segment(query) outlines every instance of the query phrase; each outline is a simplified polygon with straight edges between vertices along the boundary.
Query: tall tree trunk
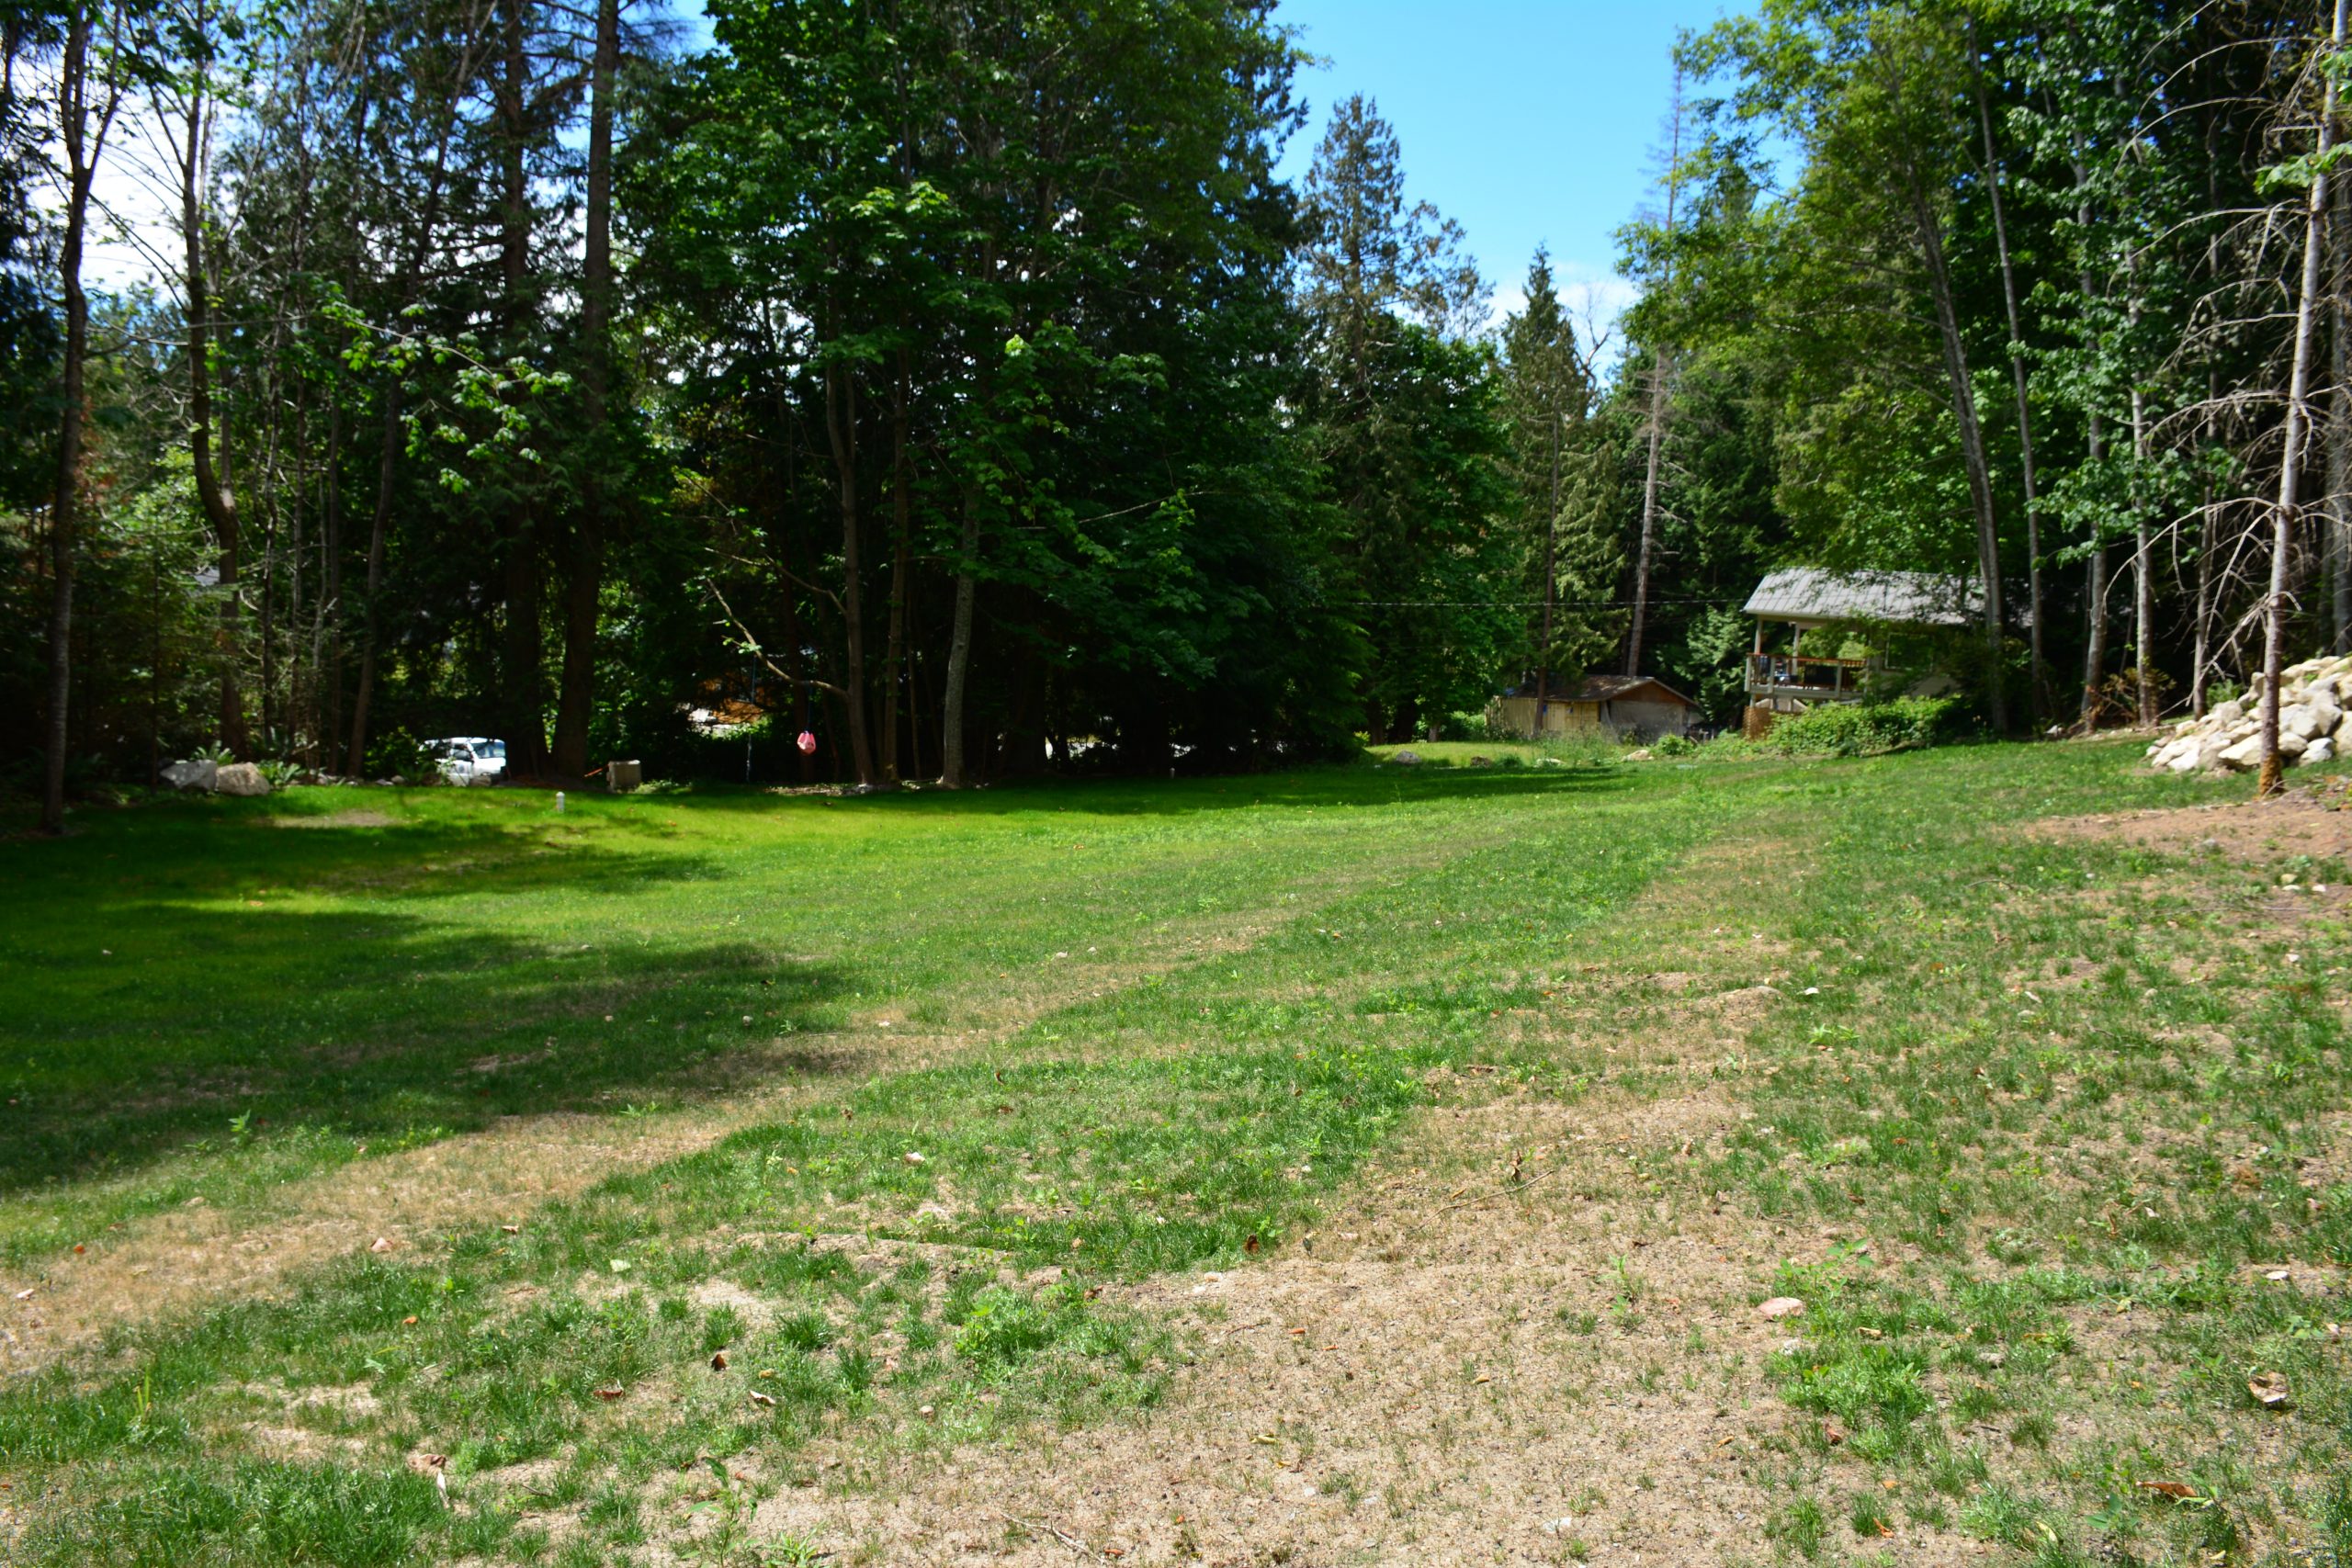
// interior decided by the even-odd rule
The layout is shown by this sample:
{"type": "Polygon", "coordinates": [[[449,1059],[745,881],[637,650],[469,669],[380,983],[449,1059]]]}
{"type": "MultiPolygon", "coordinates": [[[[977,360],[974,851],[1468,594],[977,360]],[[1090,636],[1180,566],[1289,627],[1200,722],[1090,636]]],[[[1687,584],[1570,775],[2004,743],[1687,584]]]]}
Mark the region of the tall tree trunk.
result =
{"type": "Polygon", "coordinates": [[[863,526],[858,499],[857,412],[854,378],[849,368],[835,360],[824,367],[824,390],[828,437],[834,462],[842,538],[842,590],[841,602],[844,625],[844,660],[842,686],[853,768],[861,787],[878,786],[869,728],[865,683],[865,619],[863,606],[863,526]]]}
{"type": "Polygon", "coordinates": [[[556,772],[571,777],[585,774],[588,759],[588,731],[594,705],[594,658],[610,497],[602,455],[611,447],[608,429],[611,361],[609,333],[613,290],[611,251],[614,104],[619,53],[619,0],[598,0],[591,74],[591,102],[584,227],[581,328],[583,344],[582,411],[593,446],[580,515],[567,565],[563,651],[553,758],[556,772]]]}
{"type": "Polygon", "coordinates": [[[317,766],[332,771],[335,765],[335,740],[343,733],[344,667],[342,495],[342,406],[339,389],[331,380],[328,384],[328,428],[322,493],[321,593],[314,636],[323,646],[317,766]]]}
{"type": "Polygon", "coordinates": [[[2333,280],[2330,294],[2331,385],[2326,438],[2326,552],[2331,613],[2331,648],[2337,655],[2352,651],[2352,302],[2347,302],[2347,291],[2352,291],[2352,181],[2334,181],[2329,195],[2329,229],[2333,280]]]}
{"type": "Polygon", "coordinates": [[[1557,409],[1550,412],[1550,453],[1549,503],[1544,534],[1542,626],[1537,671],[1534,712],[1534,737],[1540,739],[1545,731],[1551,673],[1549,662],[1555,634],[1555,608],[1556,580],[1556,529],[1561,491],[1561,418],[1557,409]]]}
{"type": "MultiPolygon", "coordinates": [[[[1655,548],[1664,424],[1667,417],[1670,355],[1662,344],[1656,351],[1651,375],[1642,518],[1636,561],[1634,601],[1628,631],[1624,674],[1639,675],[1655,548]]],[[[1682,113],[1682,78],[1679,65],[1676,67],[1670,110],[1670,140],[1665,229],[1669,247],[1673,242],[1679,179],[1679,135],[1682,113]]],[[[1663,287],[1671,285],[1671,248],[1663,287]]]]}
{"type": "Polygon", "coordinates": [[[65,215],[59,253],[59,271],[64,321],[61,378],[62,407],[56,477],[50,524],[51,604],[48,631],[49,714],[41,830],[53,836],[63,833],[65,761],[70,732],[71,649],[89,310],[82,274],[91,187],[118,100],[109,83],[103,104],[94,107],[89,96],[92,42],[91,0],[83,0],[70,8],[59,72],[57,107],[67,173],[65,215]]]}
{"type": "Polygon", "coordinates": [[[2214,590],[2211,556],[2216,546],[2215,511],[2217,503],[2211,477],[2204,481],[2200,503],[2192,648],[2190,705],[2192,716],[2201,719],[2206,716],[2214,590]]]}
{"type": "Polygon", "coordinates": [[[1907,171],[1910,206],[1936,314],[1976,527],[1980,574],[1984,594],[1983,616],[1988,660],[1988,716],[1996,734],[2007,730],[2003,649],[2004,621],[1998,531],[1984,441],[1939,220],[1928,192],[1914,171],[1907,171]]]}
{"type": "Polygon", "coordinates": [[[353,778],[364,776],[379,649],[379,601],[386,554],[388,530],[401,440],[402,388],[396,377],[386,386],[382,439],[380,443],[377,492],[372,513],[366,564],[361,649],[345,772],[353,778]]]}
{"type": "Polygon", "coordinates": [[[966,726],[965,708],[975,613],[976,581],[973,568],[980,545],[978,502],[975,488],[967,482],[962,499],[961,559],[955,580],[950,641],[942,697],[942,786],[954,789],[967,788],[969,781],[967,769],[965,738],[966,726]]]}
{"type": "MultiPolygon", "coordinates": [[[[2158,700],[2154,680],[2153,639],[2154,604],[2153,560],[2145,505],[2135,480],[2133,498],[2134,658],[2138,725],[2151,729],[2158,721],[2158,700]]],[[[2132,392],[2132,420],[2135,470],[2143,473],[2147,457],[2144,389],[2135,385],[2132,392]]]]}
{"type": "MultiPolygon", "coordinates": [[[[2309,382],[2317,310],[2323,290],[2324,230],[2329,190],[2328,161],[2334,143],[2336,96],[2335,75],[2329,70],[2325,77],[2313,177],[2306,206],[2303,257],[2273,528],[2271,569],[2264,617],[2265,625],[2259,794],[2269,796],[2283,788],[2283,761],[2279,749],[2279,709],[2290,569],[2299,510],[2300,474],[2309,418],[2309,382]]],[[[2329,51],[2341,52],[2346,34],[2347,0],[2335,0],[2329,51]]]]}
{"type": "MultiPolygon", "coordinates": [[[[547,739],[541,694],[543,662],[538,545],[531,498],[515,494],[501,509],[503,617],[501,666],[501,723],[507,747],[506,775],[514,778],[540,777],[547,770],[547,739]]],[[[501,167],[501,305],[505,353],[516,356],[527,352],[530,323],[530,210],[526,167],[528,78],[525,0],[503,0],[502,21],[503,56],[496,102],[501,167]]]]}
{"type": "Polygon", "coordinates": [[[2009,343],[2008,352],[2018,430],[2019,457],[2029,561],[2030,704],[2038,726],[2046,716],[2049,696],[2044,649],[2042,563],[2040,533],[2040,514],[2026,357],[2013,260],[2007,235],[2002,172],[1984,88],[1982,58],[1975,46],[1973,19],[1968,25],[1971,53],[1974,60],[1973,86],[1984,145],[1990,207],[2002,279],[2009,343]]]}
{"type": "MultiPolygon", "coordinates": [[[[2105,684],[2109,611],[2109,568],[2104,526],[2095,514],[2091,525],[2090,547],[2086,563],[2086,651],[2079,731],[2087,736],[2096,730],[2102,701],[2101,689],[2105,684]]],[[[2095,469],[2104,457],[2104,423],[2097,389],[2086,415],[2086,450],[2088,466],[2095,469]]],[[[2089,234],[2092,217],[2087,198],[2088,175],[2078,141],[2074,169],[2077,197],[2077,231],[2089,234]]],[[[2086,265],[2078,276],[2079,289],[2086,299],[2095,295],[2098,283],[2086,265]]]]}
{"type": "MultiPolygon", "coordinates": [[[[370,522],[362,624],[362,646],[346,755],[346,773],[356,777],[363,773],[379,651],[379,601],[399,457],[402,447],[404,389],[397,374],[386,383],[377,490],[370,522]]],[[[401,312],[416,300],[432,248],[445,191],[449,152],[458,123],[458,96],[473,79],[481,39],[470,31],[449,82],[441,85],[444,92],[435,149],[417,220],[413,243],[395,294],[401,312]]]]}
{"type": "Polygon", "coordinates": [[[181,223],[183,231],[189,440],[194,483],[202,511],[217,542],[221,609],[217,645],[219,666],[219,721],[221,744],[241,761],[253,755],[239,675],[239,647],[242,615],[240,519],[234,491],[216,467],[213,442],[209,318],[213,291],[205,260],[203,192],[209,134],[209,20],[200,3],[191,23],[198,51],[182,105],[184,143],[174,151],[181,178],[181,223]]]}
{"type": "Polygon", "coordinates": [[[883,780],[891,786],[899,783],[899,747],[911,550],[911,511],[909,428],[910,375],[907,351],[899,351],[892,404],[892,500],[893,557],[883,683],[884,687],[880,767],[883,780]]]}
{"type": "MultiPolygon", "coordinates": [[[[2109,626],[2109,573],[2107,546],[2095,520],[2093,540],[2086,562],[2086,653],[2079,728],[2086,735],[2095,732],[2102,701],[2101,689],[2105,684],[2109,626]]],[[[2093,409],[2087,415],[2086,446],[2088,464],[2095,467],[2104,457],[2104,422],[2098,410],[2093,409]]]]}

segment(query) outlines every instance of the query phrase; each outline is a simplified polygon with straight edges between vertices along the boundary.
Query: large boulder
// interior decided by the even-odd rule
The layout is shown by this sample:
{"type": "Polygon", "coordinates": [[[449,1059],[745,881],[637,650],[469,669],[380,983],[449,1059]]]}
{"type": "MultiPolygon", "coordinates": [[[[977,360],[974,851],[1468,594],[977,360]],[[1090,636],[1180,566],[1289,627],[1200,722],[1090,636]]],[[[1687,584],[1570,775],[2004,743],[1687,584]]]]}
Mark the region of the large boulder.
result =
{"type": "Polygon", "coordinates": [[[2324,762],[2333,759],[2337,755],[2335,741],[2331,738],[2323,737],[2311,742],[2300,760],[2306,763],[2324,762]]]}
{"type": "Polygon", "coordinates": [[[2306,703],[2298,703],[2282,710],[2279,720],[2282,741],[2290,736],[2304,743],[2334,731],[2333,720],[2324,722],[2317,709],[2306,703]]]}
{"type": "Polygon", "coordinates": [[[164,783],[178,791],[200,790],[209,791],[215,787],[218,768],[215,762],[208,759],[192,759],[173,763],[163,769],[161,775],[164,783]]]}
{"type": "Polygon", "coordinates": [[[2217,760],[2221,765],[2233,771],[2249,771],[2259,767],[2261,759],[2261,741],[2258,735],[2237,739],[2220,752],[2217,760]]]}
{"type": "Polygon", "coordinates": [[[2245,718],[2246,709],[2244,700],[2233,699],[2219,705],[2210,711],[2207,722],[2212,728],[2225,730],[2245,718]]]}
{"type": "Polygon", "coordinates": [[[259,768],[253,763],[238,762],[218,768],[213,787],[218,793],[238,796],[261,796],[270,793],[271,785],[259,768]]]}

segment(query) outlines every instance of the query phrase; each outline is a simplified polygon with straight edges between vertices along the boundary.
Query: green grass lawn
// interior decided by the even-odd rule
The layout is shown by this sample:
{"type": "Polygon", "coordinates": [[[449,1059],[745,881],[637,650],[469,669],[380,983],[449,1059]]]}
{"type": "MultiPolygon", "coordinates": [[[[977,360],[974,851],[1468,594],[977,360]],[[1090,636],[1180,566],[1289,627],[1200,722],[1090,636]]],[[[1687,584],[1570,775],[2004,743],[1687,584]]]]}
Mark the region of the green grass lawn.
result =
{"type": "Polygon", "coordinates": [[[1770,1231],[1825,1220],[1877,1245],[1756,1274],[1814,1305],[1771,1375],[1795,1417],[1756,1553],[1871,1562],[1886,1526],[1956,1531],[2017,1561],[2246,1562],[2288,1549],[2352,1552],[2352,1381],[2341,1336],[2352,1249],[2343,903],[2278,905],[2278,879],[2352,881],[2352,868],[2281,852],[2275,862],[2017,831],[2032,818],[2243,796],[2245,785],[2149,779],[2121,747],[1979,747],[1856,762],[1323,771],[1272,777],[841,800],[728,793],[552,800],[523,792],[320,791],[89,814],[69,840],[1,845],[17,895],[0,917],[4,1277],[37,1280],[75,1247],[135,1247],[147,1216],[189,1201],[262,1213],[328,1170],[547,1111],[675,1117],[779,1079],[803,1092],[700,1149],[520,1217],[489,1216],[401,1252],[319,1263],[275,1295],[125,1328],[111,1345],[0,1388],[0,1540],[23,1562],[605,1562],[685,1551],[648,1500],[651,1477],[716,1470],[690,1548],[708,1562],[785,1562],[809,1544],[743,1539],[733,1465],[788,1485],[814,1439],[945,1449],[1154,1405],[1197,1353],[1161,1322],[1104,1302],[1105,1282],[1279,1256],[1432,1099],[1431,1073],[1475,1066],[1525,1095],[1645,1094],[1649,1071],[1610,1056],[1608,986],[1678,965],[1751,985],[1752,962],[1659,953],[1647,896],[1747,858],[1772,870],[1783,1005],[1711,1072],[1751,1112],[1716,1157],[1645,1167],[1644,1180],[1726,1195],[1770,1231]],[[2128,1379],[2080,1331],[2086,1314],[2141,1314],[2161,1355],[2128,1379]],[[2274,1410],[2246,1386],[2274,1374],[2293,1393],[2274,1410]]]}

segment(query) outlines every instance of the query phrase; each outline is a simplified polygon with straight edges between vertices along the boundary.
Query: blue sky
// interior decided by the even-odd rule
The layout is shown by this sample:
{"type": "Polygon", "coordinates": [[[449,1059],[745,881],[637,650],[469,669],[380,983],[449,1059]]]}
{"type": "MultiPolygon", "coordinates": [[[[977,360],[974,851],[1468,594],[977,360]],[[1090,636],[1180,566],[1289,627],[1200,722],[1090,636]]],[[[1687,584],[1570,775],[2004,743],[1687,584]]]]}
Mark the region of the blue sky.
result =
{"type": "Polygon", "coordinates": [[[1627,287],[1615,278],[1614,230],[1652,200],[1671,86],[1670,48],[1679,27],[1702,27],[1747,6],[1732,0],[1282,0],[1278,19],[1302,29],[1302,44],[1329,63],[1303,73],[1299,85],[1313,115],[1288,152],[1284,172],[1304,175],[1331,104],[1355,91],[1370,95],[1398,133],[1410,197],[1430,202],[1460,223],[1501,309],[1515,308],[1533,249],[1547,242],[1572,309],[1589,299],[1604,322],[1626,301],[1627,287]]]}

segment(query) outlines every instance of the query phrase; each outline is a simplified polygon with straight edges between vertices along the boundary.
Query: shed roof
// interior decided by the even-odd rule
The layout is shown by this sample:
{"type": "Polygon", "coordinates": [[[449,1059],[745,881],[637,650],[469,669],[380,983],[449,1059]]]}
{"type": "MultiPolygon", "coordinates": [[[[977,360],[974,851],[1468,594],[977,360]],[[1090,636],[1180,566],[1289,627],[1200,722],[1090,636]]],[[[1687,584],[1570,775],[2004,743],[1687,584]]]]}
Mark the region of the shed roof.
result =
{"type": "Polygon", "coordinates": [[[1926,626],[1967,625],[1978,613],[1981,599],[1971,578],[1894,570],[1833,571],[1812,568],[1790,568],[1772,571],[1759,583],[1744,606],[1745,614],[1767,619],[1815,622],[1853,621],[1926,626]]]}
{"type": "MultiPolygon", "coordinates": [[[[1641,693],[1645,700],[1668,700],[1693,709],[1699,705],[1652,676],[1595,675],[1586,677],[1577,687],[1567,690],[1554,690],[1545,700],[1576,703],[1600,703],[1618,700],[1641,693]],[[1655,688],[1644,694],[1642,688],[1655,688]]],[[[1532,679],[1523,683],[1517,695],[1531,697],[1536,695],[1532,679]]]]}

